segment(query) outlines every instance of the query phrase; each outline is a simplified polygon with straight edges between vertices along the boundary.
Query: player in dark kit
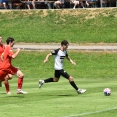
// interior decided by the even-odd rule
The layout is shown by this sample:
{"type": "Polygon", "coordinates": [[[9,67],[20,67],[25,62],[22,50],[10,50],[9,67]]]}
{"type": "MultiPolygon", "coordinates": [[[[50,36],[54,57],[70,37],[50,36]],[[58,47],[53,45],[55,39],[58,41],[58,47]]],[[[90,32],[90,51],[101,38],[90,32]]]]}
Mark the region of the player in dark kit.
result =
{"type": "Polygon", "coordinates": [[[43,80],[39,80],[39,88],[41,88],[41,86],[45,83],[54,82],[58,82],[60,77],[61,76],[62,76],[69,80],[69,82],[72,86],[77,92],[79,94],[85,93],[87,91],[84,89],[79,89],[76,85],[74,81],[72,76],[70,76],[65,70],[64,72],[63,65],[64,58],[67,58],[73,65],[77,65],[76,64],[68,55],[66,50],[67,50],[69,44],[68,41],[64,40],[61,42],[61,46],[60,48],[55,50],[46,56],[46,59],[44,61],[45,64],[48,60],[50,56],[54,55],[55,57],[55,61],[54,66],[55,72],[54,76],[55,74],[54,78],[50,78],[43,80]]]}

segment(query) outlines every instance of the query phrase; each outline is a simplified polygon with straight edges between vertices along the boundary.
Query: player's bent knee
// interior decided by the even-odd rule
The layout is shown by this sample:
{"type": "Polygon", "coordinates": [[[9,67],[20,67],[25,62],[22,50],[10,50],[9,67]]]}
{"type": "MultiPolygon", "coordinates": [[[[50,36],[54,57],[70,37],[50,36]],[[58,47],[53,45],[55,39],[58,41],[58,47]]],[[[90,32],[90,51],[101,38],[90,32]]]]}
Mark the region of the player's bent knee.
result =
{"type": "Polygon", "coordinates": [[[10,74],[8,74],[8,79],[11,80],[12,79],[12,75],[10,74]]]}
{"type": "Polygon", "coordinates": [[[54,82],[58,82],[58,80],[54,80],[54,82]]]}
{"type": "Polygon", "coordinates": [[[75,80],[72,79],[74,78],[70,76],[69,79],[70,82],[75,80]]]}
{"type": "Polygon", "coordinates": [[[60,80],[55,78],[53,80],[54,82],[58,82],[60,80]]]}
{"type": "Polygon", "coordinates": [[[24,78],[24,74],[22,74],[18,77],[23,78],[24,78]]]}
{"type": "Polygon", "coordinates": [[[17,76],[21,78],[24,78],[24,74],[19,70],[17,72],[17,76]]]}
{"type": "Polygon", "coordinates": [[[7,74],[9,75],[6,75],[4,79],[7,80],[11,80],[12,79],[12,75],[11,74],[7,74]]]}

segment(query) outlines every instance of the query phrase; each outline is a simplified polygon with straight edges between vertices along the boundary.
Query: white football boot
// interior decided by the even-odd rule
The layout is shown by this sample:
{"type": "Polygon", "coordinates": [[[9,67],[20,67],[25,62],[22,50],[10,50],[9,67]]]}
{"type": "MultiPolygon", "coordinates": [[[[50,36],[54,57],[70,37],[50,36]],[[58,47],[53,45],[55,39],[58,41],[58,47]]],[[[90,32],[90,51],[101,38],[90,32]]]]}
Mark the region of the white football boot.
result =
{"type": "Polygon", "coordinates": [[[38,84],[39,88],[42,88],[40,87],[44,84],[44,80],[39,80],[39,86],[38,84]]]}
{"type": "Polygon", "coordinates": [[[7,92],[7,95],[11,95],[11,92],[7,92]]]}
{"type": "Polygon", "coordinates": [[[17,94],[27,94],[27,92],[23,91],[20,89],[18,89],[17,92],[17,94]]]}
{"type": "Polygon", "coordinates": [[[78,89],[77,92],[78,94],[82,94],[86,92],[86,89],[78,89]]]}

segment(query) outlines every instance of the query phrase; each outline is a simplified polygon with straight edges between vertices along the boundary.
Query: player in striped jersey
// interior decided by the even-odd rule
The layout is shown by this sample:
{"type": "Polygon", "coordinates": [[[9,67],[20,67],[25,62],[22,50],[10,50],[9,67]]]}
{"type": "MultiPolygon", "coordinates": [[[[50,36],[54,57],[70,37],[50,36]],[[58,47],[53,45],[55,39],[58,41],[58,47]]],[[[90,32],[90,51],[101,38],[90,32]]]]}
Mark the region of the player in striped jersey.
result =
{"type": "Polygon", "coordinates": [[[74,65],[76,65],[76,63],[68,56],[67,49],[69,45],[68,41],[67,40],[63,40],[61,43],[61,47],[60,48],[55,50],[47,55],[45,60],[44,61],[45,64],[48,60],[50,56],[54,55],[55,57],[54,70],[55,68],[54,78],[50,78],[43,80],[39,80],[39,88],[41,88],[41,86],[45,83],[54,82],[58,82],[60,77],[61,76],[62,76],[67,79],[69,80],[69,82],[72,86],[77,92],[79,94],[84,93],[87,91],[84,89],[79,89],[75,83],[73,77],[68,74],[63,68],[64,57],[65,58],[66,58],[74,65]]]}

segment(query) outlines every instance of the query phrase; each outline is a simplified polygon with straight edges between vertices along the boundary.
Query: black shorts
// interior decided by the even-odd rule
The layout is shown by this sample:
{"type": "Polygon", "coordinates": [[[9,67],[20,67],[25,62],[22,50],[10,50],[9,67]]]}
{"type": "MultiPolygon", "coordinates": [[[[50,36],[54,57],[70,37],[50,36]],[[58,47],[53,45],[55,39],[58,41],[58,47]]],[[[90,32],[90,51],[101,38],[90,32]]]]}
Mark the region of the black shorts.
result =
{"type": "Polygon", "coordinates": [[[60,78],[61,75],[66,78],[69,79],[70,75],[65,71],[63,69],[61,70],[55,70],[55,78],[60,78]]]}

